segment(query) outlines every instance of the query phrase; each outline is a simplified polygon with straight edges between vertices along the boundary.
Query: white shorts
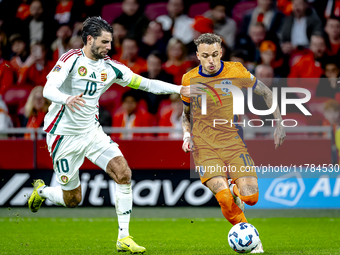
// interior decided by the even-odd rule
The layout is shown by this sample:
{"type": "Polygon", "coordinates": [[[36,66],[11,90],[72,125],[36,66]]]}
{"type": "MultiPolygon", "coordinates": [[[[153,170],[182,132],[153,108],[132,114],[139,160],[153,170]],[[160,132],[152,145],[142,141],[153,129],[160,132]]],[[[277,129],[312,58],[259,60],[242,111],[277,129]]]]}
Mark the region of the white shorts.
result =
{"type": "Polygon", "coordinates": [[[56,172],[57,180],[62,186],[62,190],[72,190],[76,188],[80,185],[79,174],[79,169],[83,163],[86,156],[91,162],[92,162],[100,167],[105,171],[108,163],[112,158],[122,155],[117,143],[113,142],[109,136],[104,133],[101,126],[100,126],[94,130],[82,135],[58,135],[48,134],[46,139],[49,151],[52,158],[54,171],[56,172]]]}

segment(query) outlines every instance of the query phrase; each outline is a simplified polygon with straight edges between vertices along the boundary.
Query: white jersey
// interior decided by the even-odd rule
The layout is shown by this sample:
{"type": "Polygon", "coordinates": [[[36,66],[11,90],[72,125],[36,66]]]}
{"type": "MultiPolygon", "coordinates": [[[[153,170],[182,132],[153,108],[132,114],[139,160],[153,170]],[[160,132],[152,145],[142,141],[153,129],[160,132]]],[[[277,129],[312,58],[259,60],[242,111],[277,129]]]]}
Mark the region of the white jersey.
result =
{"type": "Polygon", "coordinates": [[[83,98],[86,103],[84,107],[79,106],[80,110],[75,109],[74,113],[65,105],[53,102],[49,108],[44,120],[44,130],[49,133],[59,135],[78,135],[87,133],[99,126],[99,98],[114,82],[124,87],[130,84],[134,74],[129,68],[124,65],[112,60],[107,56],[103,59],[95,61],[86,57],[82,49],[75,50],[71,50],[61,56],[52,71],[48,74],[47,79],[55,79],[62,80],[62,85],[58,87],[59,91],[67,95],[73,96],[83,94],[83,98]]]}

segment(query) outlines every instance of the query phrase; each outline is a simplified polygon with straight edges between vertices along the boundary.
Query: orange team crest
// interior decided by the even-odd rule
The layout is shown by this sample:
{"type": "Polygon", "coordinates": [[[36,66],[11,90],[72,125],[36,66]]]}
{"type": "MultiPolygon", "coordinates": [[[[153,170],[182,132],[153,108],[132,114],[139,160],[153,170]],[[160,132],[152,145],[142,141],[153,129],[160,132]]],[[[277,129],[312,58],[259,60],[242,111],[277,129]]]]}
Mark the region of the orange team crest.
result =
{"type": "Polygon", "coordinates": [[[81,76],[85,76],[87,74],[87,70],[86,67],[82,66],[81,65],[78,69],[78,74],[81,76]]]}
{"type": "Polygon", "coordinates": [[[104,69],[101,73],[101,81],[104,82],[107,80],[107,74],[105,70],[104,69]]]}

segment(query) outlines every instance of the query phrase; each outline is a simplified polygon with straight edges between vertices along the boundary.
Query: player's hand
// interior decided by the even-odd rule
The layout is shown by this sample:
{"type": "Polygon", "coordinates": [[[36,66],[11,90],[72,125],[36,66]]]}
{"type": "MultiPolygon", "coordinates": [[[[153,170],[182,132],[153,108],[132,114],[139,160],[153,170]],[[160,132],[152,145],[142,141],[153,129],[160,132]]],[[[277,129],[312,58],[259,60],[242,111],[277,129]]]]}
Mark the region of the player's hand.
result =
{"type": "Polygon", "coordinates": [[[67,98],[66,103],[66,104],[72,112],[76,112],[75,111],[73,108],[73,107],[77,109],[77,110],[81,110],[80,109],[78,105],[79,105],[83,107],[86,103],[84,99],[82,98],[83,94],[82,92],[78,97],[78,95],[74,96],[71,96],[67,98]]]}
{"type": "Polygon", "coordinates": [[[200,84],[196,84],[196,85],[185,86],[181,86],[181,88],[180,92],[182,96],[189,97],[195,97],[204,93],[203,88],[204,90],[205,86],[200,84]]]}
{"type": "Polygon", "coordinates": [[[190,138],[186,138],[183,143],[182,148],[185,153],[192,151],[191,140],[190,138]]]}
{"type": "Polygon", "coordinates": [[[274,135],[274,139],[275,149],[276,149],[281,145],[282,145],[283,142],[286,136],[285,130],[284,130],[283,126],[279,125],[275,130],[274,135]]]}

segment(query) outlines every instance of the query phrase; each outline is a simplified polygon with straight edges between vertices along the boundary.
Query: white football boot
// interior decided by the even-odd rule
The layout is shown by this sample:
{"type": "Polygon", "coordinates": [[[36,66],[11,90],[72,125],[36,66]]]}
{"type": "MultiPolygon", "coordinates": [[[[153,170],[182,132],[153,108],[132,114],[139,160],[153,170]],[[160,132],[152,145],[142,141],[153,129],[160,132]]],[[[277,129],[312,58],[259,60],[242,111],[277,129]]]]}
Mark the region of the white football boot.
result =
{"type": "Polygon", "coordinates": [[[230,191],[234,199],[235,204],[244,212],[245,210],[245,204],[239,197],[234,194],[233,189],[233,188],[235,184],[233,182],[232,184],[232,179],[228,179],[228,183],[230,191]]]}
{"type": "Polygon", "coordinates": [[[259,243],[255,249],[250,252],[251,253],[253,254],[258,253],[264,253],[263,246],[261,241],[260,239],[259,243]]]}

